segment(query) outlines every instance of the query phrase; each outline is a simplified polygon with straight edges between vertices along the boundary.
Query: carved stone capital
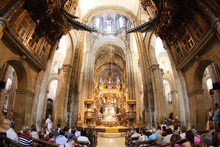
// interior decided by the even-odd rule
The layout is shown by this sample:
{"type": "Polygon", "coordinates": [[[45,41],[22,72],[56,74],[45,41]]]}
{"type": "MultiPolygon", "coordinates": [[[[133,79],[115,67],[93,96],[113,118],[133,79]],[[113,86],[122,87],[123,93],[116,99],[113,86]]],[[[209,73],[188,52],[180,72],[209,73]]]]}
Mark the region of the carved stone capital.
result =
{"type": "Polygon", "coordinates": [[[63,72],[70,72],[72,68],[72,66],[68,64],[65,64],[65,66],[64,64],[62,68],[63,72]]]}

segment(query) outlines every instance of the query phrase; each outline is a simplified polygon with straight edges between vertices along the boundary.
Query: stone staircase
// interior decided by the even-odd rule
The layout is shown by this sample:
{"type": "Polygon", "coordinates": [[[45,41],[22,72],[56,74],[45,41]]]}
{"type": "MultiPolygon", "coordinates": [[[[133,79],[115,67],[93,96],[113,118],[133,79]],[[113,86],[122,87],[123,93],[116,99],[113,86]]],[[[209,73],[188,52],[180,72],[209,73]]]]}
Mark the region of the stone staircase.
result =
{"type": "Polygon", "coordinates": [[[4,119],[3,124],[0,125],[0,132],[7,132],[5,131],[11,127],[9,127],[10,121],[9,119],[8,119],[4,119]]]}

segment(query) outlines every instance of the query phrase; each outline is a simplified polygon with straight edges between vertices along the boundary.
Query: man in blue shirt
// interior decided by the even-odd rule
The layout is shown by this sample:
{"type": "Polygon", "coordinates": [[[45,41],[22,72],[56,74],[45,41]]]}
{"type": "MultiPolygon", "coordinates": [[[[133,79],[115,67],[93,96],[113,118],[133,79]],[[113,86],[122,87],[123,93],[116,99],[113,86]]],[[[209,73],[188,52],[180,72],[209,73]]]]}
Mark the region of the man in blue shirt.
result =
{"type": "Polygon", "coordinates": [[[220,131],[220,111],[218,107],[218,105],[216,102],[214,109],[214,116],[215,130],[216,132],[220,131]]]}

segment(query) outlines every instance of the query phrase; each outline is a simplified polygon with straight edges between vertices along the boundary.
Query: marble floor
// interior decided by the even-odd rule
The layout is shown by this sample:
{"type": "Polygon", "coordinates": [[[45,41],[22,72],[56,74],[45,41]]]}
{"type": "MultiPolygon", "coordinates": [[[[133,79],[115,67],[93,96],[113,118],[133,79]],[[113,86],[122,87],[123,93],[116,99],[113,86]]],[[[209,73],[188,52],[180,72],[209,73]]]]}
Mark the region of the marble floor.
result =
{"type": "Polygon", "coordinates": [[[98,141],[97,139],[98,142],[97,147],[125,147],[125,137],[98,137],[98,141]]]}

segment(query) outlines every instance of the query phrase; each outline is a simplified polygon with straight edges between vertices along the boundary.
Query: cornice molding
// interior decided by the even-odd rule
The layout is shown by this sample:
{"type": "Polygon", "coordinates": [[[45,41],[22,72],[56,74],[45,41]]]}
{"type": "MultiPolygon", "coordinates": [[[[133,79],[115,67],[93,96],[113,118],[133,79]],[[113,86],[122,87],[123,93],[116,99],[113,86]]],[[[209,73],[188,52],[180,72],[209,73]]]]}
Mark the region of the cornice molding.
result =
{"type": "Polygon", "coordinates": [[[204,93],[204,89],[194,89],[196,90],[192,90],[188,92],[188,96],[191,97],[191,96],[200,95],[204,93]]]}
{"type": "Polygon", "coordinates": [[[32,91],[27,89],[17,89],[16,92],[18,94],[22,94],[27,95],[31,97],[33,97],[35,94],[36,93],[32,91]]]}

